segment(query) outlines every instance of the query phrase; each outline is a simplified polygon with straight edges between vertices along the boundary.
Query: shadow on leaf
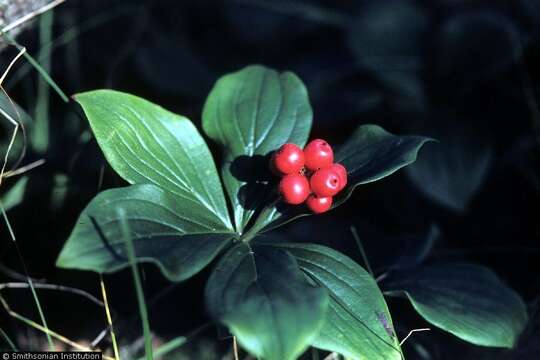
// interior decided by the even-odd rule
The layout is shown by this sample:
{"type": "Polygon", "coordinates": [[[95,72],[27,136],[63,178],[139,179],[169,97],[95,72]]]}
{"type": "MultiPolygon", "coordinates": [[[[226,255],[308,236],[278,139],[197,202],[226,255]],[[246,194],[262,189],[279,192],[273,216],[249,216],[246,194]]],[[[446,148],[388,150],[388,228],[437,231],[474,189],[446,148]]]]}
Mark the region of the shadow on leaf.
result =
{"type": "Polygon", "coordinates": [[[276,191],[278,179],[273,175],[269,169],[269,164],[272,153],[265,155],[255,155],[251,156],[243,155],[236,158],[230,163],[230,171],[234,178],[243,183],[240,187],[237,194],[239,202],[244,209],[253,210],[257,208],[262,203],[276,196],[276,191]]]}
{"type": "Polygon", "coordinates": [[[103,243],[104,247],[110,252],[111,256],[115,258],[118,261],[127,261],[128,259],[118,252],[110,242],[108,238],[105,235],[103,231],[97,221],[93,216],[89,216],[91,222],[94,227],[96,232],[103,243]]]}

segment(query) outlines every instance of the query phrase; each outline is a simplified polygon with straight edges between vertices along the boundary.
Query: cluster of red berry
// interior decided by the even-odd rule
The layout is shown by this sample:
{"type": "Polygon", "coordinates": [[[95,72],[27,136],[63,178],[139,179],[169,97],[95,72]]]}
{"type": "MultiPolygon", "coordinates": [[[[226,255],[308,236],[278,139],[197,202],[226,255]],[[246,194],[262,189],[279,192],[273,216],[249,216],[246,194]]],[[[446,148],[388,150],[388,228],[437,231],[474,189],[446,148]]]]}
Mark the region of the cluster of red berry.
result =
{"type": "Polygon", "coordinates": [[[332,147],[325,141],[318,138],[308,143],[303,150],[296,145],[291,143],[284,144],[272,155],[270,166],[271,170],[282,178],[279,184],[279,191],[284,202],[296,205],[306,202],[307,207],[315,213],[323,213],[331,208],[334,195],[341,191],[347,185],[347,172],[345,166],[333,162],[334,158],[332,147]]]}

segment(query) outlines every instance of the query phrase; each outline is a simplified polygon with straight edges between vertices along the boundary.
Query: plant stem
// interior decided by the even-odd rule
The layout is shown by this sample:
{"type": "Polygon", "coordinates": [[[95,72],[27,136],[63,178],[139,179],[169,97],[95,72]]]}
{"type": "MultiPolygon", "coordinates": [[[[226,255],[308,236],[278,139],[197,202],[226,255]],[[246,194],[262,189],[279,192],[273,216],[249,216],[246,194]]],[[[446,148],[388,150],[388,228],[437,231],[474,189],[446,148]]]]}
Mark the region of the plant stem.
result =
{"type": "Polygon", "coordinates": [[[268,220],[272,212],[276,211],[275,206],[278,200],[274,200],[263,209],[256,220],[251,228],[240,237],[240,240],[245,243],[249,242],[258,235],[260,231],[266,227],[270,223],[268,220]]]}
{"type": "Polygon", "coordinates": [[[135,284],[136,291],[140,315],[142,320],[143,332],[145,343],[145,354],[147,360],[153,360],[152,340],[149,323],[147,310],[139,272],[136,261],[136,255],[133,243],[129,233],[128,225],[125,219],[125,211],[119,208],[118,213],[120,220],[122,234],[126,245],[126,249],[135,284]]]}
{"type": "Polygon", "coordinates": [[[18,351],[17,347],[15,345],[11,339],[10,338],[5,331],[0,328],[0,334],[7,344],[8,344],[12,351],[18,351]]]}
{"type": "Polygon", "coordinates": [[[114,354],[116,360],[120,360],[120,357],[118,347],[114,330],[113,326],[112,319],[108,303],[106,290],[102,275],[100,273],[100,282],[103,300],[104,306],[105,307],[107,320],[109,327],[114,354]]]}
{"type": "MultiPolygon", "coordinates": [[[[65,103],[69,102],[69,98],[67,96],[53,80],[50,76],[36,60],[26,51],[23,55],[26,60],[36,69],[45,80],[55,91],[61,98],[65,103]]],[[[14,45],[19,50],[25,48],[15,40],[12,36],[7,33],[1,33],[0,31],[0,35],[7,39],[9,43],[14,45]]]]}
{"type": "MultiPolygon", "coordinates": [[[[46,81],[43,77],[38,77],[37,90],[37,98],[34,117],[35,121],[35,127],[32,133],[32,142],[35,150],[40,153],[44,153],[47,149],[49,145],[49,100],[50,96],[49,87],[46,81]]],[[[39,24],[40,51],[39,56],[45,58],[42,63],[43,70],[49,74],[51,70],[51,65],[50,48],[46,46],[52,39],[52,30],[54,19],[54,12],[52,10],[40,16],[39,24]]]]}
{"type": "Polygon", "coordinates": [[[366,254],[363,246],[359,237],[356,229],[355,226],[351,226],[350,230],[356,242],[366,267],[371,276],[374,277],[374,274],[371,267],[366,254]]]}

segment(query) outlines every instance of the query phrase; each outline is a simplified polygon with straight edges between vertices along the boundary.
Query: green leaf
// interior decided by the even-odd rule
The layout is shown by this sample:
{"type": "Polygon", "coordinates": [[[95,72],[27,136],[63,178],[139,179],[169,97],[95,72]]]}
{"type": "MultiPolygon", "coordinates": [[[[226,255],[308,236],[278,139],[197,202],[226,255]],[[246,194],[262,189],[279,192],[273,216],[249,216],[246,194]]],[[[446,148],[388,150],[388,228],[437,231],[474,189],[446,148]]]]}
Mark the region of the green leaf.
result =
{"type": "Polygon", "coordinates": [[[346,256],[330,248],[314,244],[280,244],[279,246],[289,251],[296,258],[301,269],[320,286],[327,289],[330,296],[330,304],[323,327],[311,345],[321,349],[339,353],[351,359],[385,360],[402,359],[402,355],[399,343],[394,331],[391,317],[383,296],[374,279],[360,266],[346,256]]]}
{"type": "Polygon", "coordinates": [[[81,214],[73,231],[61,252],[56,265],[60,267],[95,271],[101,273],[114,272],[129,265],[121,232],[119,208],[126,214],[125,219],[130,230],[136,253],[140,262],[150,262],[156,264],[167,278],[173,281],[180,281],[188,278],[204,268],[231,240],[234,234],[209,212],[201,208],[195,208],[189,202],[181,201],[172,194],[154,185],[142,184],[102,192],[95,197],[81,214]]]}
{"type": "Polygon", "coordinates": [[[401,274],[388,285],[391,294],[404,292],[418,313],[432,324],[445,330],[464,340],[477,345],[497,347],[513,347],[527,322],[527,314],[525,305],[517,293],[505,286],[495,274],[487,268],[471,264],[447,264],[418,268],[413,271],[401,274]]]}
{"type": "MultiPolygon", "coordinates": [[[[464,212],[472,199],[476,194],[485,180],[494,158],[494,152],[491,146],[483,142],[481,138],[461,130],[459,125],[453,122],[450,129],[443,128],[444,134],[436,134],[441,143],[431,147],[429,151],[425,152],[412,166],[407,167],[406,173],[418,190],[435,202],[457,212],[464,212]]],[[[442,126],[439,122],[436,126],[442,126]]]]}
{"type": "Polygon", "coordinates": [[[209,149],[197,130],[189,120],[179,115],[170,112],[141,98],[128,94],[110,90],[97,90],[76,95],[75,99],[80,103],[89,121],[96,138],[108,161],[115,171],[131,184],[151,183],[173,193],[183,202],[197,213],[201,213],[205,210],[213,214],[214,220],[219,221],[228,228],[232,228],[218,174],[209,149]]]}
{"type": "Polygon", "coordinates": [[[8,191],[1,195],[1,199],[2,205],[5,211],[8,211],[13,208],[19,205],[23,202],[25,195],[29,178],[28,176],[24,176],[17,180],[17,181],[8,191]]]}
{"type": "MultiPolygon", "coordinates": [[[[367,124],[358,127],[345,144],[338,148],[335,154],[335,161],[344,165],[348,172],[348,185],[334,200],[334,208],[346,201],[357,186],[379,180],[414,162],[421,147],[427,142],[433,140],[426,137],[409,135],[401,136],[393,135],[377,125],[367,124]]],[[[305,216],[311,214],[301,207],[291,207],[278,204],[271,204],[268,208],[264,209],[257,221],[256,226],[262,228],[266,226],[266,230],[280,226],[298,217],[305,216]]]]}
{"type": "Polygon", "coordinates": [[[221,146],[224,154],[224,160],[221,171],[227,191],[233,206],[236,229],[241,233],[253,214],[258,205],[267,199],[271,190],[267,187],[268,174],[268,154],[288,142],[294,143],[302,147],[308,139],[312,121],[312,112],[306,88],[297,76],[289,72],[280,73],[261,66],[250,66],[237,72],[225,76],[218,80],[208,97],[203,112],[203,127],[207,135],[221,146]]]}
{"type": "Polygon", "coordinates": [[[229,251],[221,260],[210,277],[206,287],[206,299],[207,307],[213,317],[228,326],[231,332],[235,335],[242,346],[255,356],[268,360],[293,360],[303,353],[320,329],[328,304],[328,296],[324,290],[309,283],[298,267],[294,258],[285,250],[264,246],[253,248],[244,243],[240,243],[229,251]]]}
{"type": "Polygon", "coordinates": [[[367,124],[359,127],[357,129],[343,146],[339,148],[335,156],[335,162],[341,163],[347,168],[349,180],[349,184],[337,201],[337,206],[345,201],[350,195],[356,186],[376,181],[392,174],[398,170],[414,162],[421,147],[427,142],[433,140],[427,137],[410,135],[398,136],[391,134],[378,125],[367,124]]]}

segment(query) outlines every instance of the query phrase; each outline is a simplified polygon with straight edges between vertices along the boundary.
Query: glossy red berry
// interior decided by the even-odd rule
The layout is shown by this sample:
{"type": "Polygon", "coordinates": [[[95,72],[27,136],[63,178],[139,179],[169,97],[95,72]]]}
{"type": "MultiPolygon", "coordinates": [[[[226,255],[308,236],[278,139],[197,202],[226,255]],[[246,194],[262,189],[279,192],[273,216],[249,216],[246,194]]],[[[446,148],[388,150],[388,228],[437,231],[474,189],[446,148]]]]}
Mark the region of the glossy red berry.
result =
{"type": "Polygon", "coordinates": [[[330,197],[321,197],[314,194],[310,194],[306,202],[308,208],[314,213],[318,214],[323,213],[327,211],[331,208],[333,200],[333,198],[329,196],[330,197]]]}
{"type": "Polygon", "coordinates": [[[332,165],[334,157],[332,148],[326,141],[319,139],[315,139],[310,142],[306,145],[304,149],[305,159],[305,166],[310,170],[314,171],[320,168],[332,165]]]}
{"type": "Polygon", "coordinates": [[[338,193],[341,188],[341,182],[339,174],[331,166],[327,166],[315,171],[311,177],[310,182],[311,189],[316,195],[324,197],[333,196],[338,193]]]}
{"type": "Polygon", "coordinates": [[[340,191],[346,186],[347,182],[347,172],[346,168],[342,165],[338,163],[336,163],[332,165],[332,169],[337,172],[337,173],[340,178],[340,187],[339,191],[340,191]]]}
{"type": "Polygon", "coordinates": [[[297,205],[303,203],[307,198],[310,193],[310,188],[309,183],[306,177],[302,175],[294,174],[289,174],[282,178],[279,184],[279,191],[282,197],[283,201],[289,204],[297,205]]]}
{"type": "Polygon", "coordinates": [[[294,144],[290,143],[286,143],[277,150],[272,157],[271,164],[271,169],[281,175],[291,174],[295,174],[299,173],[304,166],[305,160],[304,153],[301,148],[294,144]]]}

